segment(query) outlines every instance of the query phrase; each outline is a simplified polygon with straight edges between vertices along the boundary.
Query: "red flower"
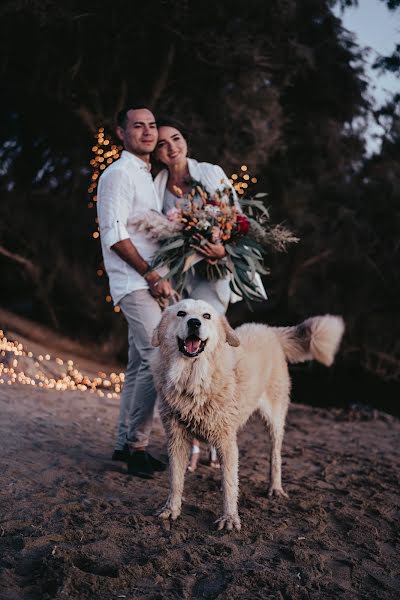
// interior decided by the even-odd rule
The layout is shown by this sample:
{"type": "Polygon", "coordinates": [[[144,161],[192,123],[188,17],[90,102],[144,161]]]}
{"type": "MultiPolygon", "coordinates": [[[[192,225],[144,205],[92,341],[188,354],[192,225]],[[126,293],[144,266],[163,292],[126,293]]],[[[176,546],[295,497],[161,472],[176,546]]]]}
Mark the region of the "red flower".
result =
{"type": "Polygon", "coordinates": [[[236,221],[237,227],[237,232],[241,234],[247,234],[249,230],[250,224],[246,217],[242,214],[238,214],[237,217],[236,221]]]}

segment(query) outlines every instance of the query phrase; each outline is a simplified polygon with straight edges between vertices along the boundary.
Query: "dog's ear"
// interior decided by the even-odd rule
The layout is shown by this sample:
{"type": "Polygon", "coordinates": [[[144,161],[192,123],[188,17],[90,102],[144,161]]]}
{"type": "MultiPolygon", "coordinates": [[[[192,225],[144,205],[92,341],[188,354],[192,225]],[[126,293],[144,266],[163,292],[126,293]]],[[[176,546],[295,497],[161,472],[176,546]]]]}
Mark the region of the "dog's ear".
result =
{"type": "Polygon", "coordinates": [[[154,330],[152,336],[151,343],[153,347],[157,347],[160,345],[159,332],[159,324],[154,330]]]}
{"type": "Polygon", "coordinates": [[[162,338],[164,337],[167,324],[168,316],[169,312],[167,307],[167,309],[165,309],[157,326],[154,330],[152,336],[151,342],[154,347],[159,347],[161,343],[162,338]]]}
{"type": "Polygon", "coordinates": [[[226,337],[226,341],[230,346],[237,347],[241,344],[239,338],[235,332],[230,326],[225,316],[221,316],[221,320],[222,324],[225,334],[226,337]]]}

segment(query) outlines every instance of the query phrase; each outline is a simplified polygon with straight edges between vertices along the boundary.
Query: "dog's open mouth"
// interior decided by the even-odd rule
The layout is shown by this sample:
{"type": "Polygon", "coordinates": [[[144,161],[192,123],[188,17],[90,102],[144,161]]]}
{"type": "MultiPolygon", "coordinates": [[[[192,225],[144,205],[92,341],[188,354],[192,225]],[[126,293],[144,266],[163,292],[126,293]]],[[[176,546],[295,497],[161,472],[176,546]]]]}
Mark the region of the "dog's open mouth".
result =
{"type": "Polygon", "coordinates": [[[178,337],[178,346],[181,353],[188,357],[192,358],[197,356],[204,350],[207,340],[202,340],[197,336],[193,334],[189,336],[184,340],[178,337]]]}

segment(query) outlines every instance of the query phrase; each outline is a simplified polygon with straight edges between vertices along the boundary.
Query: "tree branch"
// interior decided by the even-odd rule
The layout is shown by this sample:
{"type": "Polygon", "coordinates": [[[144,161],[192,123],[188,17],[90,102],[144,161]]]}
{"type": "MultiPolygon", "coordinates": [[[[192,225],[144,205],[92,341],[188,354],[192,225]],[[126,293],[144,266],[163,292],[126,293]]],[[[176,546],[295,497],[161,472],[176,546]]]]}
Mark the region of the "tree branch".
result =
{"type": "Polygon", "coordinates": [[[53,307],[49,299],[49,294],[42,282],[42,273],[40,268],[25,257],[10,251],[3,246],[0,245],[0,254],[21,265],[26,269],[33,282],[37,296],[45,307],[50,318],[51,323],[57,330],[59,327],[59,322],[53,307]]]}
{"type": "Polygon", "coordinates": [[[74,111],[91,133],[94,134],[97,132],[97,128],[95,122],[94,116],[85,105],[81,105],[74,111]]]}
{"type": "Polygon", "coordinates": [[[175,47],[173,43],[171,43],[160,69],[159,75],[154,84],[152,91],[150,95],[149,103],[151,107],[155,106],[160,98],[166,86],[168,80],[169,74],[171,70],[175,55],[175,47]]]}
{"type": "Polygon", "coordinates": [[[4,247],[0,245],[0,254],[24,266],[34,280],[37,281],[39,277],[40,269],[35,265],[27,258],[15,253],[10,251],[4,247]]]}

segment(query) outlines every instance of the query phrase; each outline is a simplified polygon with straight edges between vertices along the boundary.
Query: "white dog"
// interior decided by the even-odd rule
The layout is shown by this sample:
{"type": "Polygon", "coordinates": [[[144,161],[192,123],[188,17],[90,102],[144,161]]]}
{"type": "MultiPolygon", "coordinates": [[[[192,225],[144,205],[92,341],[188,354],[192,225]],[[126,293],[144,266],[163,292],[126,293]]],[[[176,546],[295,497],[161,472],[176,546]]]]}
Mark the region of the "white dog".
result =
{"type": "Polygon", "coordinates": [[[224,508],[222,517],[217,521],[219,529],[241,529],[237,506],[238,496],[238,460],[237,433],[254,411],[258,410],[267,423],[271,439],[270,477],[269,496],[287,496],[281,484],[281,449],[285,420],[289,402],[290,383],[287,362],[302,362],[313,358],[328,366],[332,364],[344,331],[344,324],[342,318],[328,315],[309,319],[297,326],[279,328],[253,323],[243,325],[234,331],[224,317],[220,315],[206,302],[188,299],[167,308],[153,336],[153,345],[157,347],[153,359],[153,370],[160,401],[160,412],[167,434],[170,465],[170,496],[158,516],[175,520],[181,512],[182,494],[188,454],[192,437],[200,438],[216,447],[222,467],[224,508]]]}

